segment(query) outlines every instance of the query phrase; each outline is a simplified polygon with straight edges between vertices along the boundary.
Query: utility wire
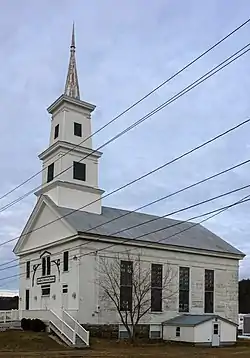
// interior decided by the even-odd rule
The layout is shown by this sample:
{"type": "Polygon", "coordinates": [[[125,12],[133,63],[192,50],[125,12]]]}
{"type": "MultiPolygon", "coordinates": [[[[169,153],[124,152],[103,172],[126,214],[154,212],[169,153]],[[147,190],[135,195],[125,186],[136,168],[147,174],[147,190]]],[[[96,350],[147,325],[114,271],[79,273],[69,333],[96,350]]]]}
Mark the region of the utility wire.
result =
{"type": "MultiPolygon", "coordinates": [[[[224,170],[214,174],[194,183],[187,186],[176,191],[161,197],[144,205],[137,208],[132,211],[125,211],[125,213],[103,223],[93,227],[92,227],[84,232],[87,233],[109,223],[120,219],[133,213],[138,212],[138,211],[155,204],[161,201],[174,196],[187,190],[197,186],[208,181],[226,173],[230,171],[240,167],[250,162],[250,159],[247,160],[242,162],[228,168],[224,170]]],[[[10,263],[18,261],[20,259],[13,259],[13,260],[0,264],[0,267],[10,264],[10,263]]],[[[15,267],[18,265],[13,265],[0,269],[0,271],[15,267]]],[[[127,231],[134,227],[134,226],[125,229],[122,231],[127,231]]],[[[72,248],[74,251],[76,247],[80,247],[85,245],[83,244],[80,245],[72,248]]],[[[75,236],[75,235],[71,236],[65,238],[63,239],[68,239],[75,236]]],[[[143,223],[135,226],[139,226],[148,223],[146,222],[143,223]]],[[[64,252],[65,250],[60,251],[62,252],[58,252],[58,254],[64,252]]],[[[168,216],[170,215],[172,214],[168,214],[168,216]]]]}
{"type": "MultiPolygon", "coordinates": [[[[60,159],[79,146],[80,146],[85,142],[101,131],[121,117],[150,96],[162,87],[184,71],[219,45],[238,31],[249,23],[250,19],[249,17],[248,19],[228,34],[206,50],[182,68],[176,72],[171,76],[156,87],[131,105],[119,114],[97,130],[78,144],[73,146],[71,149],[55,160],[56,161],[60,159]]],[[[24,181],[19,184],[6,193],[0,197],[0,200],[6,197],[33,179],[38,175],[43,172],[46,168],[44,168],[37,172],[24,181]]]]}
{"type": "MultiPolygon", "coordinates": [[[[131,130],[143,122],[163,109],[167,106],[181,97],[208,79],[245,54],[250,50],[250,43],[249,43],[243,47],[232,55],[213,68],[205,74],[196,80],[165,102],[150,112],[116,135],[92,152],[80,160],[79,163],[81,162],[89,156],[111,143],[131,130]]],[[[0,212],[4,211],[42,187],[44,185],[42,184],[28,192],[19,198],[15,199],[13,202],[9,203],[0,209],[0,212]]],[[[68,170],[72,167],[72,165],[59,173],[55,176],[54,176],[53,180],[68,170]]],[[[86,205],[87,206],[95,202],[101,200],[97,198],[97,200],[86,205]]],[[[101,197],[104,198],[108,195],[101,197]]]]}
{"type": "MultiPolygon", "coordinates": [[[[154,242],[150,241],[147,241],[147,245],[154,245],[168,239],[178,235],[183,232],[190,230],[194,227],[199,225],[204,222],[207,221],[215,216],[220,214],[229,209],[237,205],[250,201],[250,195],[248,195],[233,203],[223,207],[206,212],[207,213],[197,215],[192,217],[187,220],[183,221],[179,221],[162,229],[162,230],[170,228],[176,226],[182,225],[186,223],[190,223],[190,220],[194,220],[198,218],[212,214],[209,218],[204,219],[197,223],[195,223],[191,226],[184,229],[167,237],[154,242]]],[[[132,246],[134,243],[134,239],[127,239],[120,242],[118,242],[109,246],[79,255],[78,258],[91,255],[91,254],[96,255],[99,251],[104,251],[114,246],[121,245],[127,242],[132,242],[132,246]]],[[[2,278],[0,278],[0,282],[1,281],[7,280],[12,278],[21,277],[27,273],[20,273],[22,274],[17,274],[2,278]]],[[[122,252],[116,252],[116,254],[121,254],[128,251],[127,250],[122,252]]],[[[76,246],[74,249],[76,249],[84,245],[79,245],[79,247],[76,246]]],[[[150,262],[147,260],[141,260],[144,262],[150,262]]],[[[58,255],[58,253],[55,253],[51,256],[58,255]]],[[[141,240],[136,243],[143,243],[141,240]]],[[[145,236],[149,235],[151,233],[147,233],[145,236]]],[[[32,261],[37,261],[37,259],[33,259],[32,261]]],[[[41,269],[38,268],[39,272],[41,269]]],[[[99,240],[95,240],[98,242],[99,240]]],[[[20,265],[16,265],[16,267],[18,266],[20,265]]]]}
{"type": "MultiPolygon", "coordinates": [[[[222,137],[240,127],[244,125],[250,121],[250,117],[248,119],[227,130],[203,143],[188,151],[168,162],[162,165],[131,181],[117,188],[103,196],[102,199],[106,197],[110,196],[131,185],[150,175],[163,168],[190,154],[197,150],[218,139],[222,137]]],[[[39,227],[19,236],[16,237],[0,243],[0,247],[6,244],[14,241],[31,233],[41,229],[48,226],[49,225],[71,215],[75,212],[79,211],[84,208],[100,200],[98,199],[95,200],[77,209],[74,209],[68,213],[39,227]]]]}

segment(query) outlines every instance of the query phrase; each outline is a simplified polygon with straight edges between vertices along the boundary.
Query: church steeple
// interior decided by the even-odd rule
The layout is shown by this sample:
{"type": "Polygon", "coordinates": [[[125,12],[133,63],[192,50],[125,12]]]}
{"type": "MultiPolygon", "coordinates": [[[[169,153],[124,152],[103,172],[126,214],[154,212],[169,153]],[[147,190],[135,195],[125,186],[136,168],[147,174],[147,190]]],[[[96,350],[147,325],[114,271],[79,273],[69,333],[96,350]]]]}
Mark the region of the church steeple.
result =
{"type": "Polygon", "coordinates": [[[75,50],[76,50],[75,43],[75,33],[74,24],[73,22],[72,35],[70,50],[70,57],[67,76],[66,80],[64,93],[66,96],[74,98],[80,100],[80,92],[77,73],[76,61],[75,50]]]}

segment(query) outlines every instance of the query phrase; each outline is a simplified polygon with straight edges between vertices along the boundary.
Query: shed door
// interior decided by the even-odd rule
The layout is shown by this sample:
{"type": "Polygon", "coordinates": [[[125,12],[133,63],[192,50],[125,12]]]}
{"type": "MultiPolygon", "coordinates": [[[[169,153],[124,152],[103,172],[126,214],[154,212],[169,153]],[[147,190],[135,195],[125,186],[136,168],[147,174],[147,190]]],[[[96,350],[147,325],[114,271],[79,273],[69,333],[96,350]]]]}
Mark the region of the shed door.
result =
{"type": "Polygon", "coordinates": [[[220,345],[220,327],[219,322],[213,322],[213,326],[212,339],[212,346],[214,346],[215,347],[220,345]]]}

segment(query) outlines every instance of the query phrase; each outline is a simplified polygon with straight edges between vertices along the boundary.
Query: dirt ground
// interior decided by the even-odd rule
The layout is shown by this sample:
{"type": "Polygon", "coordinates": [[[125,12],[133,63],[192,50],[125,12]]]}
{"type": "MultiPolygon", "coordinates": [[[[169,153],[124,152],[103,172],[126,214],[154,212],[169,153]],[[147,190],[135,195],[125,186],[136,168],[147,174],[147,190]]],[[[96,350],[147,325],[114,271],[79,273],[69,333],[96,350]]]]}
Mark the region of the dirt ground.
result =
{"type": "Polygon", "coordinates": [[[82,357],[97,358],[101,357],[124,358],[138,358],[142,357],[149,358],[190,358],[228,358],[232,357],[237,358],[246,358],[250,357],[250,341],[239,342],[236,346],[227,348],[197,348],[190,346],[183,345],[155,343],[145,344],[141,344],[135,347],[131,347],[128,343],[104,340],[92,340],[91,344],[91,348],[80,350],[69,348],[59,344],[44,333],[36,333],[17,331],[9,331],[5,332],[0,332],[0,357],[21,358],[42,358],[65,358],[82,357]]]}

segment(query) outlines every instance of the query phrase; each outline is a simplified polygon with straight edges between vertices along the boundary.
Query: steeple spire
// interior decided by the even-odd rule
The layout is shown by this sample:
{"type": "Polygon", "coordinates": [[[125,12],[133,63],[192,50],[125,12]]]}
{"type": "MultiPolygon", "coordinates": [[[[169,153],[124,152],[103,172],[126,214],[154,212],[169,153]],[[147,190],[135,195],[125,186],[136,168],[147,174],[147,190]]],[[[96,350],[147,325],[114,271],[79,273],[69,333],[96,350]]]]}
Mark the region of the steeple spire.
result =
{"type": "Polygon", "coordinates": [[[75,49],[75,33],[74,24],[73,22],[72,36],[70,50],[70,57],[66,81],[64,94],[70,97],[77,98],[75,99],[80,99],[80,93],[78,81],[76,64],[75,49]]]}

